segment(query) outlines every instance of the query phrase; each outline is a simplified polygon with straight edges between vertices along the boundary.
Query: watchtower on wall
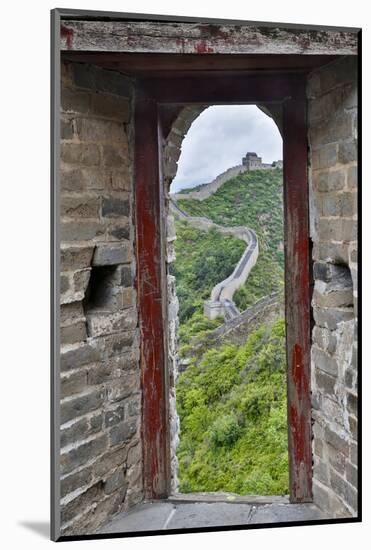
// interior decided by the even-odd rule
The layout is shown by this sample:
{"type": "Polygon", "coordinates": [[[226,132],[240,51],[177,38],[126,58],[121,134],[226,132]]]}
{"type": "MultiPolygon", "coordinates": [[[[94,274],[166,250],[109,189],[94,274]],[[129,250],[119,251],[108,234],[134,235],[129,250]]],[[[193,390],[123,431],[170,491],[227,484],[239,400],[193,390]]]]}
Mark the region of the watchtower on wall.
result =
{"type": "Polygon", "coordinates": [[[262,158],[257,156],[258,155],[254,152],[247,152],[245,157],[243,157],[242,162],[243,166],[246,166],[247,170],[251,170],[258,169],[262,167],[262,158]]]}

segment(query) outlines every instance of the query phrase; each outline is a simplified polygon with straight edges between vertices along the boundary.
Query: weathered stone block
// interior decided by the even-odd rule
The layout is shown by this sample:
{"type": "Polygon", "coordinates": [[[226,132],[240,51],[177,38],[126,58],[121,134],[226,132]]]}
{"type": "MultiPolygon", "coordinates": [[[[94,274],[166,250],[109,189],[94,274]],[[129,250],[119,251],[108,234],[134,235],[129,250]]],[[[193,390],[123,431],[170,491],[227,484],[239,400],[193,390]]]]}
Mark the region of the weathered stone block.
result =
{"type": "Polygon", "coordinates": [[[353,306],[353,288],[338,288],[334,287],[331,283],[325,283],[321,281],[316,281],[315,287],[313,295],[313,303],[318,306],[323,307],[331,308],[332,307],[344,307],[353,306]]]}
{"type": "Polygon", "coordinates": [[[357,213],[357,197],[355,193],[344,192],[340,194],[325,195],[321,201],[322,213],[323,216],[333,216],[350,217],[357,213]]]}
{"type": "Polygon", "coordinates": [[[92,65],[77,63],[73,63],[71,69],[73,82],[79,87],[102,92],[106,92],[120,96],[130,98],[132,94],[132,83],[130,79],[117,72],[100,68],[92,65]]]}
{"type": "Polygon", "coordinates": [[[63,294],[67,293],[71,288],[71,281],[72,283],[70,276],[67,274],[61,274],[60,279],[60,293],[63,294]]]}
{"type": "Polygon", "coordinates": [[[102,202],[102,217],[112,217],[129,216],[130,212],[130,203],[129,198],[125,199],[109,197],[103,197],[102,202]]]}
{"type": "Polygon", "coordinates": [[[108,518],[113,516],[119,511],[127,490],[119,489],[111,495],[108,495],[103,499],[96,503],[92,507],[88,507],[84,513],[77,515],[75,519],[68,526],[62,526],[61,531],[61,536],[74,535],[78,534],[83,535],[95,532],[108,518]]]}
{"type": "Polygon", "coordinates": [[[88,112],[90,108],[91,97],[89,93],[87,92],[65,87],[62,87],[61,92],[61,103],[62,111],[66,112],[77,113],[83,114],[88,112]]]}
{"type": "Polygon", "coordinates": [[[329,478],[328,467],[326,463],[327,462],[322,461],[319,457],[315,456],[314,461],[313,470],[313,474],[316,478],[317,479],[326,485],[328,484],[329,478]]]}
{"type": "Polygon", "coordinates": [[[143,450],[141,442],[139,442],[134,446],[130,447],[127,457],[127,466],[130,467],[142,461],[142,456],[143,450]]]}
{"type": "Polygon", "coordinates": [[[328,445],[327,449],[327,453],[329,462],[332,467],[333,468],[342,475],[344,475],[345,471],[345,467],[347,459],[345,455],[330,445],[328,445]]]}
{"type": "Polygon", "coordinates": [[[134,416],[139,417],[141,409],[141,395],[139,394],[133,396],[129,398],[126,406],[127,408],[127,415],[128,417],[132,417],[134,416]]]}
{"type": "Polygon", "coordinates": [[[345,480],[332,470],[330,476],[331,484],[335,491],[337,495],[341,496],[344,500],[353,510],[357,510],[357,491],[345,480]]]}
{"type": "Polygon", "coordinates": [[[348,257],[349,245],[348,243],[330,242],[315,242],[313,250],[313,258],[317,260],[323,260],[329,262],[334,262],[348,264],[348,257]]]}
{"type": "Polygon", "coordinates": [[[113,379],[118,378],[125,372],[133,369],[138,370],[138,354],[130,350],[130,351],[119,356],[111,358],[109,361],[99,363],[88,370],[88,385],[96,385],[101,384],[113,379]]]}
{"type": "Polygon", "coordinates": [[[120,282],[121,286],[126,287],[130,287],[133,285],[134,281],[134,277],[133,275],[131,266],[120,266],[119,268],[120,278],[120,282]]]}
{"type": "Polygon", "coordinates": [[[69,475],[61,479],[61,496],[62,498],[68,494],[73,492],[88,485],[93,481],[92,471],[93,470],[89,467],[82,470],[69,475]]]}
{"type": "Polygon", "coordinates": [[[333,354],[335,352],[337,340],[336,341],[336,336],[333,332],[328,329],[323,327],[315,326],[313,330],[313,342],[316,346],[329,353],[329,354],[333,354]]]}
{"type": "Polygon", "coordinates": [[[313,151],[312,158],[313,169],[324,169],[329,168],[335,166],[338,160],[338,145],[335,143],[333,144],[322,145],[319,150],[313,151]]]}
{"type": "Polygon", "coordinates": [[[104,166],[111,168],[122,168],[128,165],[128,148],[126,142],[121,142],[120,146],[104,145],[102,147],[102,162],[104,166]]]}
{"type": "Polygon", "coordinates": [[[347,164],[357,160],[357,140],[351,140],[349,141],[339,143],[339,152],[338,154],[339,162],[343,164],[347,164]]]}
{"type": "Polygon", "coordinates": [[[348,242],[353,241],[357,239],[357,225],[355,221],[351,219],[347,219],[343,218],[332,219],[320,218],[318,226],[318,232],[322,240],[327,241],[343,241],[348,242]]]}
{"type": "Polygon", "coordinates": [[[134,351],[131,348],[137,335],[136,330],[121,332],[118,334],[107,336],[102,338],[104,345],[105,355],[107,359],[115,356],[124,355],[129,351],[134,351]]]}
{"type": "Polygon", "coordinates": [[[118,332],[130,330],[135,328],[137,324],[137,314],[136,309],[133,308],[113,313],[95,311],[87,314],[88,334],[94,337],[112,334],[118,332]]]}
{"type": "Polygon", "coordinates": [[[352,464],[357,465],[358,465],[358,445],[355,443],[351,443],[350,446],[350,459],[352,464]]]}
{"type": "Polygon", "coordinates": [[[315,321],[318,326],[327,328],[331,330],[335,330],[339,323],[344,322],[350,320],[354,318],[353,308],[321,308],[316,305],[313,309],[314,317],[315,321]]]}
{"type": "Polygon", "coordinates": [[[346,111],[342,111],[339,113],[331,113],[327,120],[323,120],[314,126],[311,126],[309,130],[310,139],[312,143],[321,144],[328,144],[353,137],[353,117],[352,113],[346,111]]]}
{"type": "Polygon", "coordinates": [[[119,244],[100,244],[96,247],[93,258],[93,265],[99,266],[102,265],[116,265],[122,263],[129,263],[132,258],[132,247],[130,242],[122,242],[119,244]]]}
{"type": "Polygon", "coordinates": [[[336,378],[333,376],[331,376],[322,371],[316,368],[315,373],[315,378],[316,384],[321,391],[330,395],[334,395],[335,391],[336,378]]]}
{"type": "Polygon", "coordinates": [[[118,489],[122,489],[125,487],[126,489],[128,484],[125,481],[125,475],[124,470],[121,468],[108,477],[104,483],[104,492],[107,494],[111,494],[118,489]]]}
{"type": "Polygon", "coordinates": [[[118,424],[125,419],[125,404],[123,403],[118,406],[114,409],[110,410],[105,413],[105,427],[108,428],[118,424]]]}
{"type": "MultiPolygon", "coordinates": [[[[61,283],[61,294],[60,298],[61,304],[64,304],[72,302],[81,301],[84,297],[90,275],[90,269],[85,270],[81,270],[73,273],[62,274],[61,283]]],[[[70,331],[66,331],[66,335],[70,333],[70,331]]],[[[79,328],[83,331],[82,327],[79,328]]]]}
{"type": "Polygon", "coordinates": [[[359,487],[358,486],[358,469],[350,463],[348,462],[345,469],[347,481],[355,488],[359,487]]]}
{"type": "Polygon", "coordinates": [[[126,398],[130,396],[136,392],[140,390],[140,376],[139,372],[131,371],[127,371],[121,378],[117,378],[110,381],[107,385],[107,398],[109,402],[121,401],[126,398]]]}
{"type": "Polygon", "coordinates": [[[103,453],[107,446],[107,435],[104,434],[71,449],[65,453],[61,452],[61,458],[60,462],[61,466],[61,474],[66,474],[71,472],[79,467],[84,465],[92,456],[97,457],[103,453]]]}
{"type": "Polygon", "coordinates": [[[60,226],[60,230],[61,240],[66,242],[77,241],[86,241],[101,237],[104,235],[105,229],[100,222],[96,221],[86,220],[81,220],[79,221],[69,221],[61,222],[60,226]]]}
{"type": "Polygon", "coordinates": [[[60,328],[60,340],[61,344],[73,344],[85,340],[87,336],[86,327],[85,321],[78,321],[74,323],[60,328]]]}
{"type": "Polygon", "coordinates": [[[99,461],[96,461],[93,465],[93,470],[94,476],[99,477],[104,477],[113,469],[118,467],[122,467],[125,463],[128,451],[128,447],[124,444],[119,447],[114,448],[116,449],[108,448],[99,461]]]}
{"type": "Polygon", "coordinates": [[[352,438],[356,441],[358,440],[358,422],[357,418],[353,417],[354,416],[349,415],[348,419],[349,425],[349,430],[352,438]]]}
{"type": "Polygon", "coordinates": [[[83,218],[99,218],[100,202],[100,198],[96,196],[82,195],[68,195],[62,194],[60,204],[60,214],[67,217],[80,219],[83,218]]]}
{"type": "Polygon", "coordinates": [[[350,83],[354,85],[357,80],[357,59],[350,56],[348,56],[341,59],[337,62],[327,66],[320,71],[321,89],[322,93],[328,91],[338,86],[350,83]]]}
{"type": "Polygon", "coordinates": [[[322,440],[317,438],[315,438],[313,442],[313,450],[314,454],[321,458],[325,457],[324,456],[324,444],[322,440]]]}
{"type": "Polygon", "coordinates": [[[63,398],[74,394],[83,392],[87,387],[87,374],[85,370],[79,370],[61,377],[61,397],[63,398]]]}
{"type": "Polygon", "coordinates": [[[314,179],[314,183],[317,188],[320,192],[329,192],[343,189],[345,184],[345,172],[342,170],[336,170],[338,171],[322,172],[315,175],[314,179]]]}
{"type": "MultiPolygon", "coordinates": [[[[349,189],[357,189],[358,185],[358,167],[356,166],[352,166],[348,168],[347,177],[347,184],[349,189]]],[[[355,205],[355,213],[357,212],[357,208],[355,205]]],[[[355,196],[355,201],[356,199],[356,194],[355,196]]]]}
{"type": "Polygon", "coordinates": [[[122,422],[111,429],[109,433],[109,442],[110,446],[115,446],[130,440],[136,432],[137,424],[135,420],[127,422],[122,422]]]}
{"type": "Polygon", "coordinates": [[[356,372],[351,368],[347,368],[345,371],[344,376],[344,380],[345,386],[349,389],[355,389],[356,372]]]}
{"type": "Polygon", "coordinates": [[[95,166],[99,165],[100,161],[100,153],[99,149],[97,145],[93,143],[81,143],[61,142],[61,160],[66,163],[71,164],[80,164],[88,166],[95,166]]]}
{"type": "Polygon", "coordinates": [[[94,93],[92,96],[91,111],[95,114],[115,119],[127,123],[130,118],[130,99],[106,93],[105,94],[99,93],[94,93]]]}
{"type": "Polygon", "coordinates": [[[346,392],[346,403],[347,409],[349,413],[354,415],[357,416],[358,412],[358,401],[357,396],[352,393],[348,392],[346,392]]]}
{"type": "Polygon", "coordinates": [[[332,376],[336,377],[338,373],[338,366],[336,361],[334,358],[318,348],[314,346],[312,348],[312,359],[316,368],[320,369],[326,373],[332,376]]]}
{"type": "Polygon", "coordinates": [[[80,292],[81,291],[84,295],[85,294],[89,281],[91,274],[91,269],[89,268],[87,269],[79,270],[74,273],[73,278],[74,284],[74,288],[76,292],[80,292]]]}
{"type": "Polygon", "coordinates": [[[99,347],[89,342],[75,347],[61,350],[61,371],[66,371],[70,369],[74,369],[81,366],[99,361],[101,357],[101,353],[99,347]]]}
{"type": "Polygon", "coordinates": [[[98,409],[103,404],[105,395],[103,389],[99,389],[88,393],[82,394],[67,400],[62,400],[60,410],[61,424],[73,419],[98,409]]]}
{"type": "Polygon", "coordinates": [[[60,326],[67,326],[79,320],[84,320],[84,313],[81,300],[76,302],[73,302],[68,304],[62,305],[60,309],[60,326]]]}
{"type": "Polygon", "coordinates": [[[82,191],[84,188],[84,183],[82,175],[82,169],[71,169],[68,165],[68,167],[65,166],[60,169],[59,175],[60,173],[60,184],[62,192],[69,191],[77,192],[78,191],[82,191]]]}
{"type": "Polygon", "coordinates": [[[134,289],[130,287],[125,288],[121,289],[120,294],[120,307],[124,309],[129,308],[131,308],[135,303],[135,298],[136,294],[134,289]]]}
{"type": "Polygon", "coordinates": [[[60,434],[60,444],[62,449],[68,445],[75,444],[102,430],[103,420],[103,414],[99,411],[91,415],[79,419],[66,427],[62,427],[60,434]]]}
{"type": "Polygon", "coordinates": [[[75,127],[78,138],[82,141],[88,142],[99,143],[126,142],[126,137],[124,127],[121,123],[112,121],[90,118],[78,118],[75,122],[75,127]]]}
{"type": "Polygon", "coordinates": [[[112,171],[111,176],[110,183],[110,187],[112,190],[127,191],[131,190],[132,186],[132,179],[128,169],[124,167],[120,167],[124,169],[116,169],[112,171]]]}
{"type": "Polygon", "coordinates": [[[64,119],[62,118],[60,122],[61,138],[63,140],[72,140],[74,136],[74,132],[73,121],[69,119],[64,119]]]}
{"type": "Polygon", "coordinates": [[[73,270],[77,270],[85,268],[90,267],[93,255],[94,250],[94,246],[86,246],[76,245],[70,244],[72,245],[65,245],[61,247],[60,256],[60,265],[61,271],[73,270]]]}
{"type": "Polygon", "coordinates": [[[100,480],[81,494],[61,507],[61,522],[66,523],[71,520],[77,515],[81,513],[87,507],[91,506],[97,502],[102,498],[103,488],[103,483],[100,480]]]}
{"type": "Polygon", "coordinates": [[[107,230],[107,234],[108,240],[118,240],[120,241],[125,240],[129,240],[130,238],[130,228],[129,221],[123,225],[119,225],[109,226],[107,230]]]}
{"type": "Polygon", "coordinates": [[[324,437],[326,442],[338,451],[342,453],[345,457],[349,457],[349,443],[346,438],[345,434],[339,434],[334,431],[327,424],[324,431],[324,437]]]}

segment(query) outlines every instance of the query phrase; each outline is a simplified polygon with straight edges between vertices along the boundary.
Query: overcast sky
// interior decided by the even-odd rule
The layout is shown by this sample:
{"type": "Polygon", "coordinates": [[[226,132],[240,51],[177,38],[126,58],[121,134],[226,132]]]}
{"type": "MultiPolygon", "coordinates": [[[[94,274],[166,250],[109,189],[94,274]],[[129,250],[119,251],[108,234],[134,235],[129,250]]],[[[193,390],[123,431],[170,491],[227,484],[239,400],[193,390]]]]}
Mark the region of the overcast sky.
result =
{"type": "Polygon", "coordinates": [[[183,141],[181,154],[178,164],[178,172],[171,186],[171,192],[212,181],[215,177],[230,167],[240,164],[247,151],[253,151],[262,157],[263,162],[271,162],[282,159],[282,139],[274,122],[255,106],[247,105],[231,105],[227,106],[212,106],[203,111],[192,125],[183,141]]]}

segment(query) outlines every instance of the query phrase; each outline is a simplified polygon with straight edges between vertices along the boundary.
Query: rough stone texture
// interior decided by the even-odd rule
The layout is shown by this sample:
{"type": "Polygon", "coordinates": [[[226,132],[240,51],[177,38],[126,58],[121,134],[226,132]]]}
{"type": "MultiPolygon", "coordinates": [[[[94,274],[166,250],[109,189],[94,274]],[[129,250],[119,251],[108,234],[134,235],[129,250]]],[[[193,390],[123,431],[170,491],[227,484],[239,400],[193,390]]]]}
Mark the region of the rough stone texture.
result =
{"type": "Polygon", "coordinates": [[[66,535],[86,534],[94,531],[112,515],[142,500],[141,409],[138,324],[136,296],[133,286],[135,270],[132,210],[132,83],[120,74],[86,65],[65,63],[63,67],[62,90],[62,120],[60,172],[61,176],[61,217],[62,233],[61,256],[61,426],[61,534],[66,535]]]}
{"type": "Polygon", "coordinates": [[[244,53],[261,54],[323,54],[348,55],[357,53],[357,33],[332,30],[296,29],[295,32],[281,24],[280,28],[246,24],[225,23],[212,25],[208,22],[119,21],[77,21],[64,19],[61,29],[61,50],[171,53],[186,54],[218,54],[229,53],[240,54],[244,53]]]}
{"type": "Polygon", "coordinates": [[[314,276],[315,282],[313,296],[314,320],[312,356],[312,383],[314,476],[313,489],[315,503],[333,517],[353,516],[357,514],[357,461],[356,457],[357,395],[357,366],[354,359],[357,347],[356,318],[355,304],[357,299],[357,244],[356,240],[357,222],[357,132],[356,128],[357,114],[357,59],[344,58],[310,74],[307,88],[309,115],[311,206],[311,236],[313,240],[314,276]]]}

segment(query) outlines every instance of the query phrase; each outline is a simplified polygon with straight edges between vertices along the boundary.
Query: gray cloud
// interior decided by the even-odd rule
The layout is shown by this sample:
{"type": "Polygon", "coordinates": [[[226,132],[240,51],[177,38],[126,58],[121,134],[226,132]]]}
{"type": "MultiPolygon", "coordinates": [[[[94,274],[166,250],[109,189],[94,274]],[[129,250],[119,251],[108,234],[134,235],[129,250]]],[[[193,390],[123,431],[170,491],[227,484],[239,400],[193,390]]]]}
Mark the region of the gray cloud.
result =
{"type": "Polygon", "coordinates": [[[241,164],[241,160],[247,151],[254,151],[263,158],[263,162],[271,162],[282,158],[282,140],[275,123],[255,106],[249,105],[230,105],[226,106],[213,106],[208,108],[195,120],[183,141],[181,154],[178,164],[178,172],[171,186],[171,191],[175,192],[183,188],[191,187],[211,181],[219,174],[234,165],[241,164]]]}

